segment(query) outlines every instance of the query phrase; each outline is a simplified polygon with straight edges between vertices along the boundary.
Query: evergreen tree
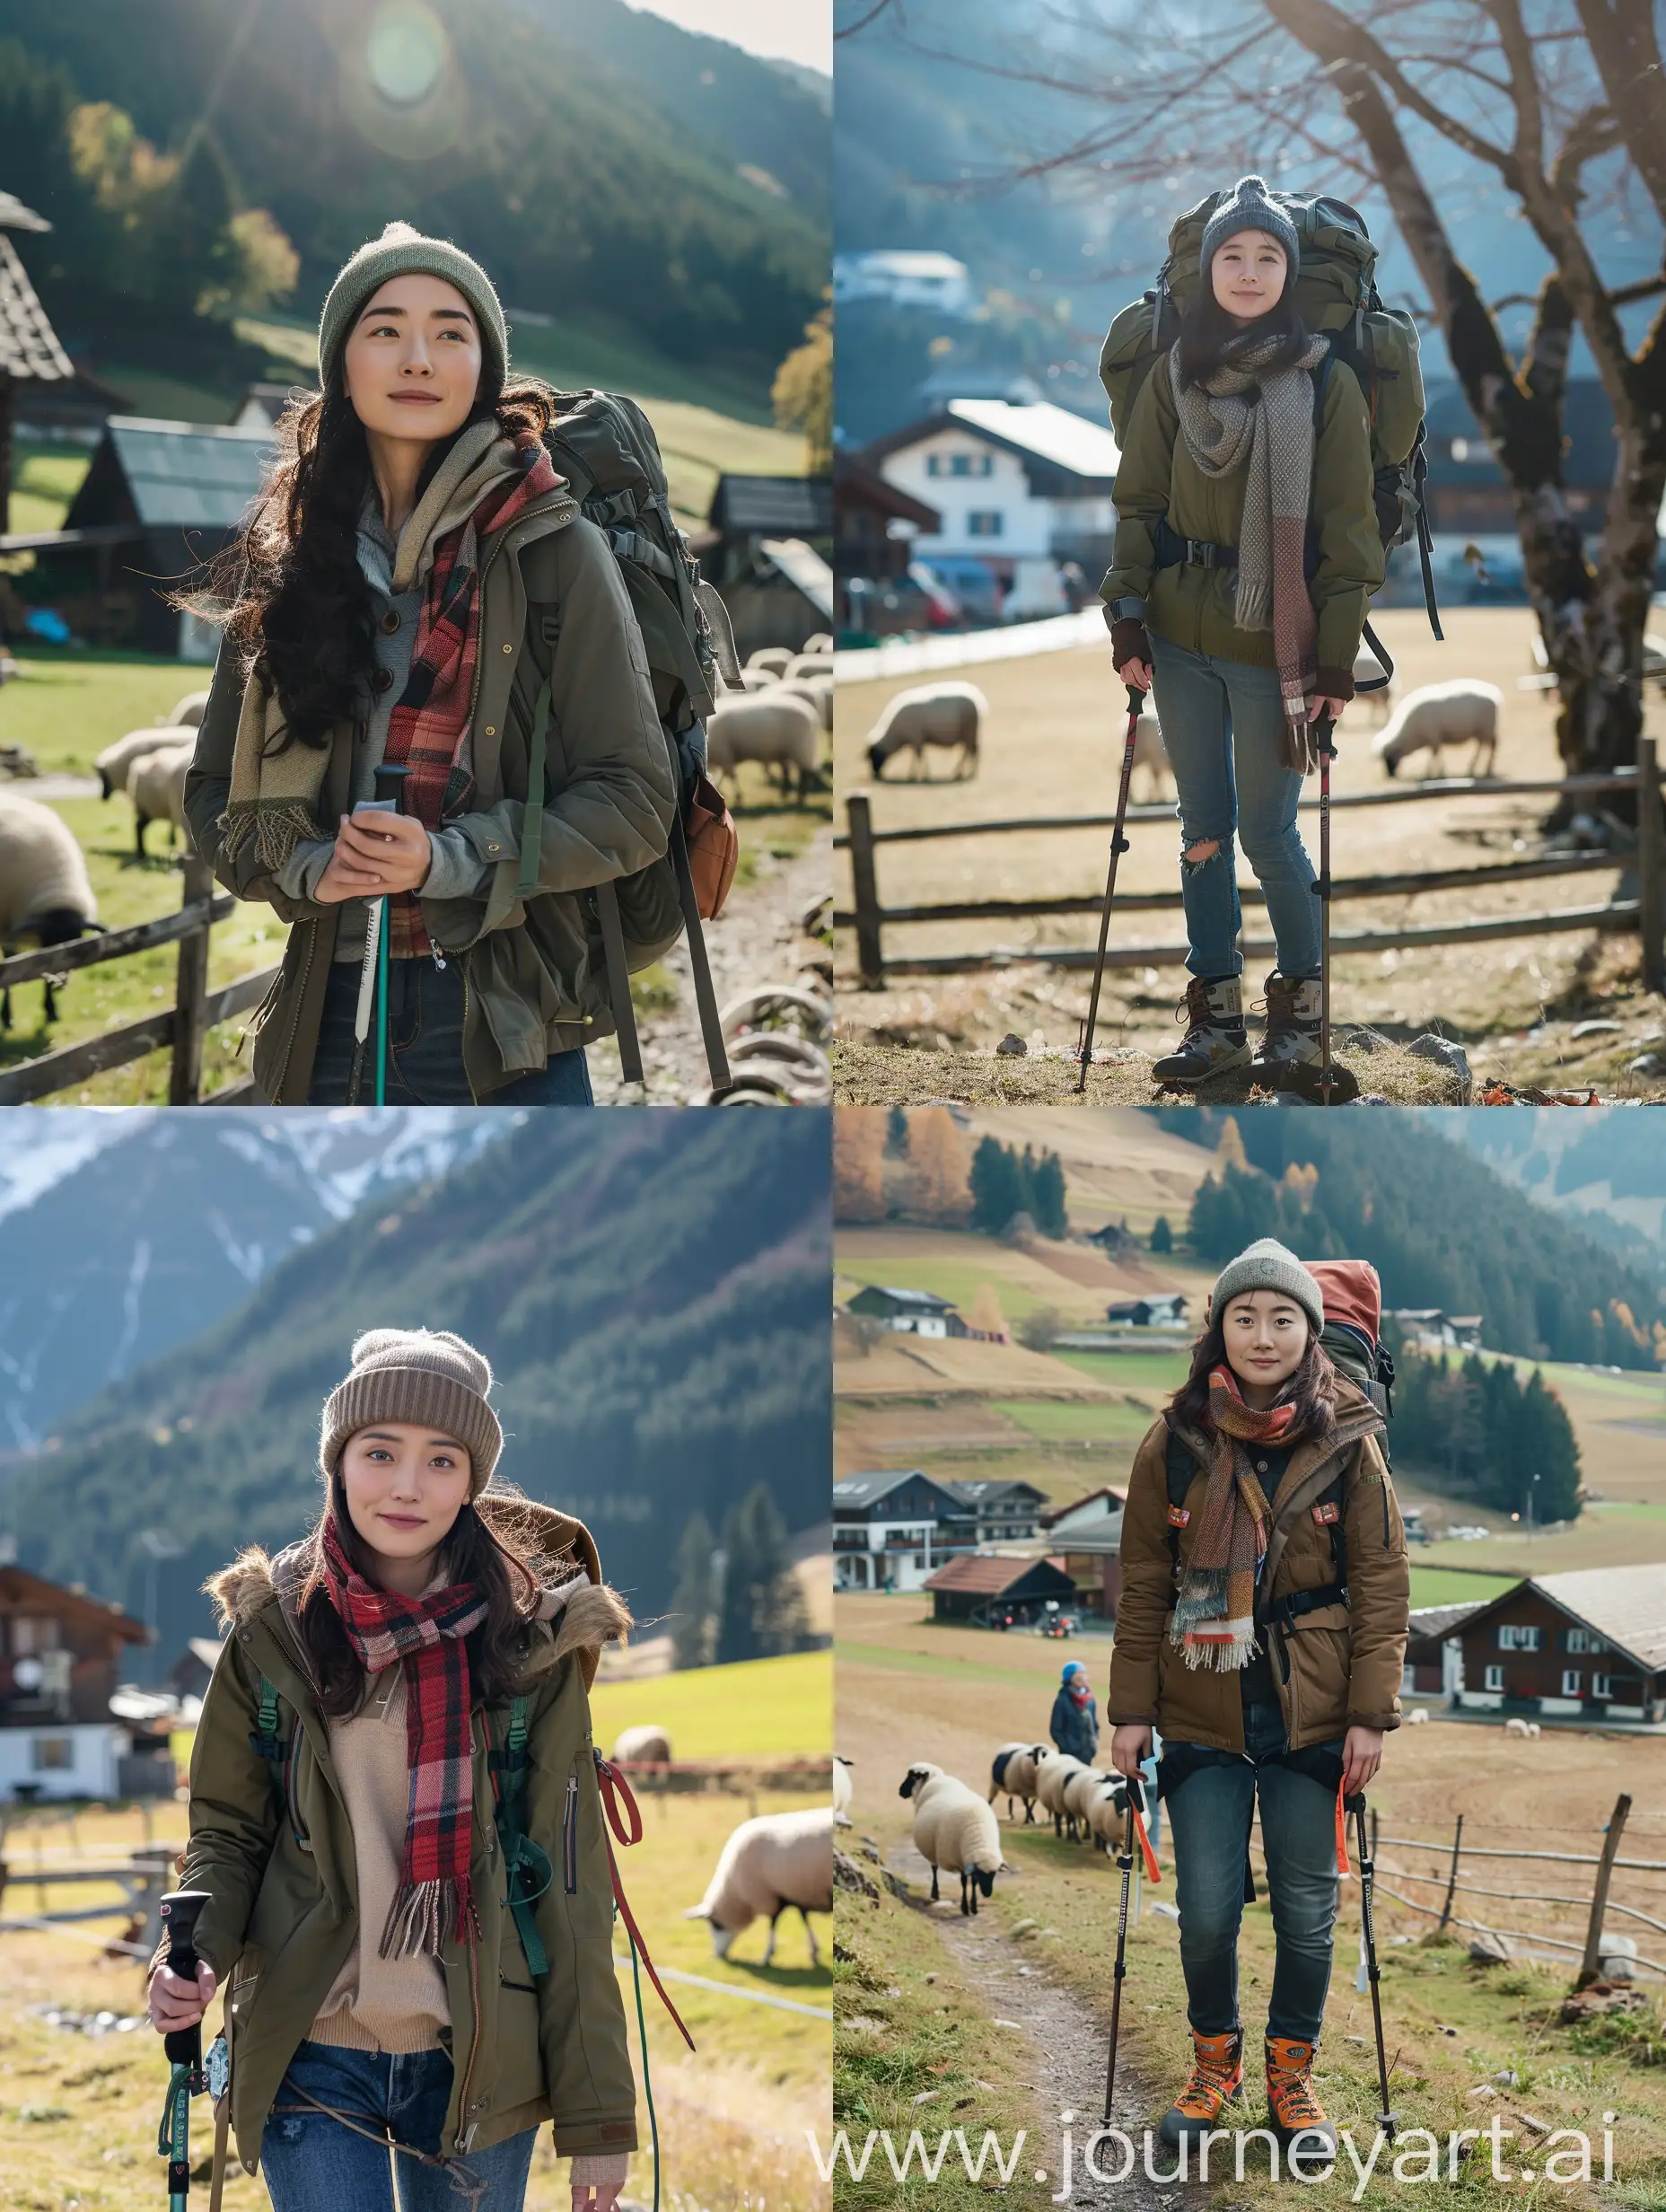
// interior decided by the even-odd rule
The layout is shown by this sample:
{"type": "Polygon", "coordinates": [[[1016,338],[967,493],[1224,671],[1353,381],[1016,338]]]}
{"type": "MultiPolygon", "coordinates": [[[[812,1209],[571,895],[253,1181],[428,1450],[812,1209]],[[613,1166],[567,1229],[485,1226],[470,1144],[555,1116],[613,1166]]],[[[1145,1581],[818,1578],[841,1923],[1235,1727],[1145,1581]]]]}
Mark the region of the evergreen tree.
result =
{"type": "Polygon", "coordinates": [[[1022,1204],[1016,1163],[1013,1153],[991,1136],[982,1137],[974,1154],[970,1172],[970,1186],[973,1200],[972,1226],[987,1235],[998,1236],[1022,1204]]]}
{"type": "Polygon", "coordinates": [[[910,1116],[908,1127],[908,1159],[912,1171],[910,1200],[912,1210],[927,1222],[962,1224],[972,1207],[967,1143],[948,1108],[934,1107],[917,1110],[910,1116]]]}
{"type": "Polygon", "coordinates": [[[886,1156],[900,1159],[906,1158],[908,1150],[908,1115],[901,1106],[892,1106],[888,1116],[884,1150],[886,1156]]]}
{"type": "Polygon", "coordinates": [[[788,1558],[785,1524],[767,1485],[759,1482],[730,1509],[724,1522],[724,1569],[715,1658],[719,1663],[776,1655],[801,1647],[808,1634],[803,1595],[788,1558]]]}
{"type": "Polygon", "coordinates": [[[1155,1254],[1168,1254],[1172,1252],[1174,1242],[1171,1226],[1166,1216],[1160,1215],[1153,1224],[1149,1241],[1149,1249],[1155,1254]]]}
{"type": "Polygon", "coordinates": [[[843,1110],[833,1118],[833,1213],[835,1221],[858,1223],[883,1220],[885,1212],[882,1182],[884,1126],[879,1111],[854,1108],[843,1110]]]}
{"type": "Polygon", "coordinates": [[[1060,1240],[1067,1234],[1066,1185],[1061,1161],[1056,1154],[1048,1150],[1035,1165],[1031,1174],[1032,1211],[1043,1235],[1060,1240]]]}
{"type": "Polygon", "coordinates": [[[674,1619],[671,1632],[676,1667],[680,1670],[705,1665],[709,1658],[713,1618],[716,1604],[716,1577],[712,1532],[704,1514],[697,1508],[686,1520],[677,1555],[678,1579],[671,1608],[674,1619]]]}

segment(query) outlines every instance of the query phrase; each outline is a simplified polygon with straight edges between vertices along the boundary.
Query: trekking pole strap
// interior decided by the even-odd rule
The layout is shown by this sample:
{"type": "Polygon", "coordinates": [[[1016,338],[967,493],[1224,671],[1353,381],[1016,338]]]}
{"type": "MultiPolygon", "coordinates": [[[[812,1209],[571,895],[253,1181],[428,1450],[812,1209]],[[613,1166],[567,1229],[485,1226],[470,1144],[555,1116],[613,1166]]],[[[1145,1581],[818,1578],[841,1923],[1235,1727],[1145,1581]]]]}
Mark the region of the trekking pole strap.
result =
{"type": "Polygon", "coordinates": [[[1346,1782],[1338,1785],[1335,1806],[1335,1828],[1337,1871],[1339,1878],[1350,1878],[1352,1872],[1348,1857],[1346,1836],[1346,1816],[1345,1805],[1346,1782]]]}
{"type": "Polygon", "coordinates": [[[642,1827],[639,1808],[622,1774],[596,1750],[592,1751],[607,1818],[603,1830],[615,1900],[627,1928],[634,1953],[639,1955],[663,2005],[692,2052],[697,2047],[661,1981],[623,1890],[609,1828],[627,1845],[640,1840],[642,1827]],[[620,1821],[615,1791],[622,1793],[630,1816],[630,1831],[620,1821]]]}

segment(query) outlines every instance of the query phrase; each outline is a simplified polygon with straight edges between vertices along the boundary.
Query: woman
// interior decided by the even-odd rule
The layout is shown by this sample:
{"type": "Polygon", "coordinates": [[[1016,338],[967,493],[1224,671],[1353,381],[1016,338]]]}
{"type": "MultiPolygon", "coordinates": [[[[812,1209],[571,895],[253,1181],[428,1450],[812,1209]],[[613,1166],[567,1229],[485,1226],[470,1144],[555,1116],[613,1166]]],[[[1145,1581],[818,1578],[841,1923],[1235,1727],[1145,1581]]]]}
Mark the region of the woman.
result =
{"type": "Polygon", "coordinates": [[[1314,381],[1330,341],[1306,330],[1289,296],[1299,262],[1293,221],[1252,174],[1214,209],[1203,233],[1200,288],[1170,350],[1154,364],[1135,400],[1117,478],[1115,557],[1103,584],[1117,672],[1129,686],[1154,689],[1182,824],[1181,886],[1189,945],[1185,1041],[1153,1068],[1162,1082],[1186,1086],[1245,1064],[1270,1084],[1283,1084],[1320,1058],[1320,923],[1312,868],[1296,826],[1297,799],[1314,753],[1307,725],[1353,697],[1353,668],[1371,593],[1383,579],[1365,399],[1351,373],[1326,376],[1316,435],[1314,381]],[[1277,968],[1267,981],[1267,1027],[1252,1058],[1244,1028],[1234,830],[1263,889],[1276,949],[1277,968]]]}
{"type": "Polygon", "coordinates": [[[472,2195],[475,2212],[520,2212],[539,2122],[553,2119],[557,2152],[571,2155],[574,2212],[609,2212],[636,2144],[634,2079],[612,1957],[613,1890],[591,1742],[588,1694],[603,1642],[630,1623],[582,1523],[488,1484],[503,1443],[486,1358],[448,1331],[381,1330],[356,1339],[351,1370],[323,1407],[320,1460],[328,1498],[311,1533],[272,1558],[252,1547],[208,1583],[229,1632],[205,1699],[191,1760],[189,1839],[180,1885],[209,1892],[197,1927],[197,1985],[153,1963],[149,2014],[159,2033],[192,2023],[225,1982],[232,2125],[246,2171],[261,2170],[276,2212],[393,2212],[388,2143],[396,2146],[400,2212],[437,2212],[472,2195]],[[557,1870],[533,1904],[508,1902],[494,1792],[509,1730],[522,1697],[530,1764],[521,1795],[522,1829],[557,1870]]]}
{"type": "Polygon", "coordinates": [[[591,1103],[584,1042],[613,1030],[592,886],[618,879],[623,935],[644,961],[673,941],[678,925],[675,884],[666,854],[676,778],[636,620],[607,540],[569,496],[541,443],[554,396],[534,380],[509,380],[505,318],[487,273],[460,249],[396,222],[347,260],[326,299],[320,327],[320,391],[283,417],[273,476],[241,540],[215,566],[226,629],[185,792],[193,842],[237,897],[267,900],[293,925],[278,981],[252,1021],[256,1084],[276,1103],[333,1103],[373,1096],[374,1052],[355,1052],[355,1023],[373,902],[388,900],[387,1084],[390,1103],[591,1103]],[[529,762],[542,753],[541,810],[528,820],[529,762]],[[521,895],[522,834],[536,840],[534,890],[521,895]],[[359,811],[397,789],[397,811],[359,811]]]}
{"type": "Polygon", "coordinates": [[[1056,1748],[1092,1766],[1098,1754],[1099,1725],[1097,1708],[1086,1671],[1079,1661],[1065,1663],[1050,1717],[1049,1732],[1056,1748]]]}
{"type": "Polygon", "coordinates": [[[1361,1791],[1379,1769],[1384,1733],[1397,1726],[1410,1583],[1403,1527],[1378,1436],[1385,1426],[1366,1395],[1336,1370],[1320,1344],[1324,1304],[1316,1278],[1279,1242],[1251,1243],[1217,1277],[1188,1381],[1142,1443],[1131,1473],[1121,1540],[1122,1583],[1107,1704],[1115,1769],[1132,1776],[1162,1730],[1159,1787],[1168,1803],[1194,2064],[1160,2129],[1171,2144],[1203,2135],[1241,2094],[1244,2071],[1236,1954],[1251,1815],[1258,1797],[1277,1949],[1265,2043],[1269,2123],[1281,2143],[1311,2130],[1334,2146],[1335,2137],[1311,2086],[1330,1971],[1337,1893],[1337,1795],[1361,1791]]]}

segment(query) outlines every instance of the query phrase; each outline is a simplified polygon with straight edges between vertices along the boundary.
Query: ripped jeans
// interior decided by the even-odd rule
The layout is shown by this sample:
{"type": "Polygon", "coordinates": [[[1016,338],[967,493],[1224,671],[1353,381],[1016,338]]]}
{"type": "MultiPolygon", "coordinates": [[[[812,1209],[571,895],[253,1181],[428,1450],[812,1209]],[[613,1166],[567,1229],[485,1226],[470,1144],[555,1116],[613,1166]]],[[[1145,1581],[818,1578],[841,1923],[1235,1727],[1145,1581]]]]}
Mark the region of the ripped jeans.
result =
{"type": "Polygon", "coordinates": [[[529,2129],[451,2162],[451,2172],[396,2152],[304,2103],[302,2095],[352,2117],[359,2126],[424,2152],[437,2153],[452,2089],[452,2062],[445,2050],[388,2055],[305,2041],[299,2045],[280,2085],[263,2130],[259,2168],[276,2212],[522,2212],[537,2129],[529,2129]]]}
{"type": "Polygon", "coordinates": [[[1241,973],[1241,917],[1233,850],[1234,832],[1264,891],[1281,973],[1294,977],[1316,976],[1320,967],[1319,904],[1311,887],[1317,878],[1295,823],[1302,777],[1282,762],[1280,750],[1285,721],[1278,671],[1181,648],[1153,632],[1151,636],[1154,692],[1164,742],[1176,781],[1182,829],[1181,889],[1190,948],[1186,966],[1196,976],[1215,979],[1241,973]],[[1184,857],[1197,845],[1212,843],[1217,849],[1200,862],[1184,857]]]}

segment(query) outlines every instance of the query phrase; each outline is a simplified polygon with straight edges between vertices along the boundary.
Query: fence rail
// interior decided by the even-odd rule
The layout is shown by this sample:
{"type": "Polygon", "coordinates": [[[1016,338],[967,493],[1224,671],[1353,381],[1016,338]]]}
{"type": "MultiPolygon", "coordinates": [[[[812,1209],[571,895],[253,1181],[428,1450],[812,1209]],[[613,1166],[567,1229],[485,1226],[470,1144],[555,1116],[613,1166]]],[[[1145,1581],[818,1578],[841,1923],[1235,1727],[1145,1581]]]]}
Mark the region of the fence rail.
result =
{"type": "MultiPolygon", "coordinates": [[[[1330,944],[1337,956],[1583,930],[1635,930],[1640,934],[1644,987],[1653,991],[1666,988],[1666,823],[1662,821],[1656,742],[1643,739],[1636,767],[1559,779],[1442,778],[1409,786],[1332,797],[1332,812],[1451,799],[1556,795],[1566,799],[1631,793],[1637,799],[1636,896],[1602,904],[1334,935],[1330,944]]],[[[1057,815],[879,829],[873,824],[872,794],[855,791],[846,801],[846,830],[834,846],[851,854],[852,907],[834,913],[835,926],[855,929],[860,988],[882,990],[890,976],[962,973],[1028,962],[1067,969],[1092,966],[1096,954],[1089,948],[996,946],[985,951],[922,956],[888,956],[883,946],[886,928],[969,920],[1006,921],[1100,913],[1103,898],[1091,895],[883,904],[879,891],[877,854],[880,846],[1013,834],[1043,834],[1115,828],[1114,815],[1057,815]]],[[[1331,899],[1341,901],[1468,890],[1616,869],[1623,864],[1614,855],[1569,851],[1510,863],[1333,879],[1331,899]]],[[[1108,947],[1109,968],[1179,966],[1188,956],[1185,945],[1139,944],[1108,947]]],[[[1179,910],[1183,894],[1176,891],[1119,894],[1118,908],[1142,912],[1179,910]]],[[[1127,825],[1174,823],[1177,811],[1168,804],[1131,806],[1124,819],[1127,825]]],[[[1245,939],[1246,958],[1273,955],[1271,938],[1245,939]]],[[[1261,900],[1259,887],[1244,884],[1242,899],[1261,900]]],[[[1302,799],[1302,811],[1317,810],[1318,799],[1302,799]]]]}
{"type": "Polygon", "coordinates": [[[162,1049],[171,1049],[170,1104],[240,1104],[253,1095],[252,1081],[241,1080],[202,1100],[202,1055],[208,1029],[259,1005],[278,972],[275,966],[247,975],[213,992],[206,988],[211,927],[233,911],[234,900],[215,896],[208,865],[191,855],[185,862],[182,907],[176,912],[127,928],[0,961],[0,988],[72,973],[176,942],[179,945],[174,1005],[0,1072],[0,1106],[28,1104],[162,1049]]]}

